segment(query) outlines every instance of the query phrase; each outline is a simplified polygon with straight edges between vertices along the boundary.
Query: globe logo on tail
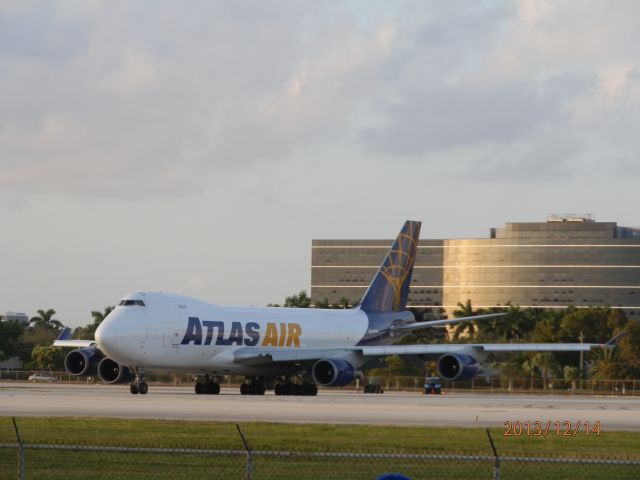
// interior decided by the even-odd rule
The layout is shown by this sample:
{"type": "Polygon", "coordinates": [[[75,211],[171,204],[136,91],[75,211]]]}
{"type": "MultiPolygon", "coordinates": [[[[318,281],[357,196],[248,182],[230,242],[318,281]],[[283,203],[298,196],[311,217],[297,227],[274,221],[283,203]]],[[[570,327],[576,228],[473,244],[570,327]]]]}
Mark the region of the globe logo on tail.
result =
{"type": "Polygon", "coordinates": [[[390,250],[380,271],[383,276],[392,287],[394,292],[394,310],[400,310],[403,284],[412,271],[415,256],[417,249],[417,229],[412,225],[406,232],[401,232],[398,237],[391,250],[390,250]]]}

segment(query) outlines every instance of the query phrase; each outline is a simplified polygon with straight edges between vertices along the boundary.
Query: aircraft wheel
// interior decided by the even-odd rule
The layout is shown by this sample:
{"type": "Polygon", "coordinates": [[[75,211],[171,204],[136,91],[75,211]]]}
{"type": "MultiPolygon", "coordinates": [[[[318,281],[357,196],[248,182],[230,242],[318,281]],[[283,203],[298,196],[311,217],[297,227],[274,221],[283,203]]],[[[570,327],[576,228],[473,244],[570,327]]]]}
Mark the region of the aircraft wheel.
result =
{"type": "Polygon", "coordinates": [[[212,389],[211,393],[215,395],[218,395],[220,392],[220,387],[219,383],[215,382],[213,382],[212,385],[212,389]]]}
{"type": "Polygon", "coordinates": [[[314,384],[305,384],[303,387],[303,395],[312,396],[316,396],[317,394],[317,386],[314,384]]]}
{"type": "Polygon", "coordinates": [[[139,393],[143,395],[146,395],[148,391],[148,384],[145,382],[141,382],[139,385],[138,390],[139,388],[139,393]]]}
{"type": "Polygon", "coordinates": [[[138,386],[135,382],[130,384],[130,393],[132,394],[136,394],[140,393],[139,390],[138,386]]]}
{"type": "Polygon", "coordinates": [[[196,394],[202,394],[204,390],[204,386],[202,383],[198,382],[196,382],[194,388],[196,394]]]}
{"type": "Polygon", "coordinates": [[[241,395],[247,395],[249,392],[249,387],[246,383],[242,383],[240,387],[240,391],[241,395]]]}
{"type": "Polygon", "coordinates": [[[276,384],[274,388],[274,391],[275,395],[282,395],[282,384],[276,384]]]}

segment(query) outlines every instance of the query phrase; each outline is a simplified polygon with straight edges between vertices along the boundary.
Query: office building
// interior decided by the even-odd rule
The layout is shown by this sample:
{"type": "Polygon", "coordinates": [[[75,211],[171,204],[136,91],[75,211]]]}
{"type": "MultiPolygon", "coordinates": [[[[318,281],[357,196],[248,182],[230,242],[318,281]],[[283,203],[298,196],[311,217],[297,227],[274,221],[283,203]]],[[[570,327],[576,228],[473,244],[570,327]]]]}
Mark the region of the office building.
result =
{"type": "MultiPolygon", "coordinates": [[[[488,238],[461,239],[420,239],[409,299],[409,305],[417,308],[444,309],[449,314],[469,298],[475,308],[491,308],[511,303],[524,307],[565,308],[569,306],[609,306],[623,309],[628,316],[640,318],[640,229],[619,226],[614,222],[596,222],[588,215],[550,215],[546,222],[508,223],[502,228],[492,228],[488,238]]],[[[311,301],[327,299],[331,304],[345,297],[354,303],[360,299],[393,240],[312,240],[311,301]]]]}

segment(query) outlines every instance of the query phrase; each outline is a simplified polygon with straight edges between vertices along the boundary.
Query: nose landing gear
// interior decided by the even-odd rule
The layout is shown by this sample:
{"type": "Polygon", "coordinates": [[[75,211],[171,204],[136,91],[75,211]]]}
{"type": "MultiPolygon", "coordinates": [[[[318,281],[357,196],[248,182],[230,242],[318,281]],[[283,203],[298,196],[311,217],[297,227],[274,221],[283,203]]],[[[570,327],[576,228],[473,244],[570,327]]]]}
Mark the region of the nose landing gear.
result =
{"type": "Polygon", "coordinates": [[[136,374],[134,381],[130,385],[130,390],[131,394],[139,394],[146,395],[148,391],[148,385],[145,380],[143,372],[139,370],[134,368],[135,376],[136,374]]]}

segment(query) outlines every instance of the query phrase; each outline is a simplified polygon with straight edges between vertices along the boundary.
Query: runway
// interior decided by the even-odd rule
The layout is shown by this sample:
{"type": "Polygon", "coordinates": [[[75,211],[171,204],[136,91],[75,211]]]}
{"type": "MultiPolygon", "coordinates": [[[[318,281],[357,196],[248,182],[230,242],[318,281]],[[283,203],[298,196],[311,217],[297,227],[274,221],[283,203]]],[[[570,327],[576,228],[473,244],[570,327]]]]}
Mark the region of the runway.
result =
{"type": "Polygon", "coordinates": [[[386,393],[381,395],[327,391],[320,391],[317,397],[277,397],[270,392],[263,396],[241,396],[236,390],[223,389],[220,395],[194,395],[192,387],[150,386],[148,395],[130,395],[128,385],[31,384],[19,382],[0,382],[0,416],[74,416],[134,418],[173,419],[196,421],[257,421],[303,423],[445,426],[503,426],[505,421],[542,421],[600,422],[603,430],[627,430],[640,431],[640,397],[606,397],[547,395],[455,394],[435,396],[410,393],[386,393]]]}

